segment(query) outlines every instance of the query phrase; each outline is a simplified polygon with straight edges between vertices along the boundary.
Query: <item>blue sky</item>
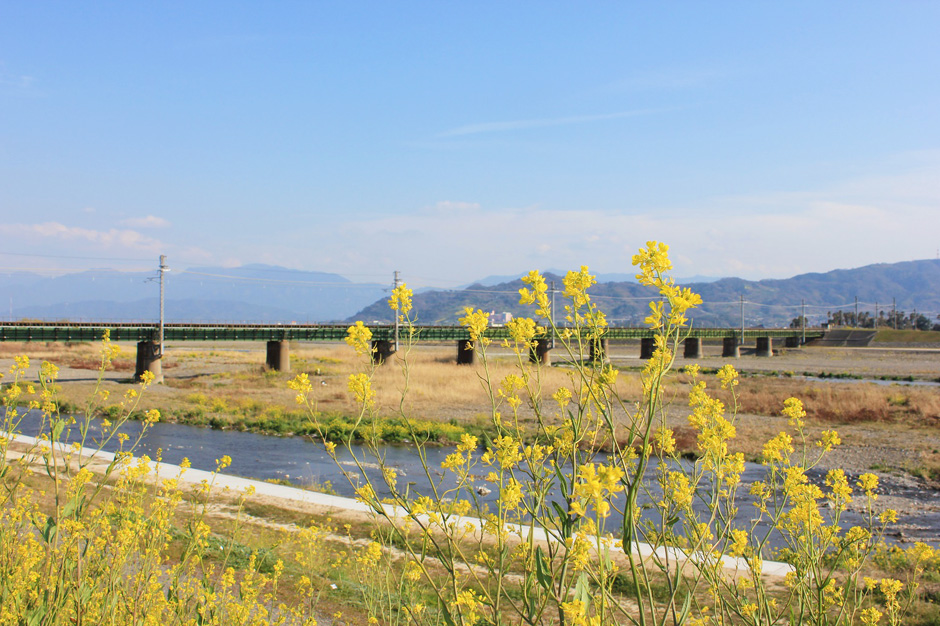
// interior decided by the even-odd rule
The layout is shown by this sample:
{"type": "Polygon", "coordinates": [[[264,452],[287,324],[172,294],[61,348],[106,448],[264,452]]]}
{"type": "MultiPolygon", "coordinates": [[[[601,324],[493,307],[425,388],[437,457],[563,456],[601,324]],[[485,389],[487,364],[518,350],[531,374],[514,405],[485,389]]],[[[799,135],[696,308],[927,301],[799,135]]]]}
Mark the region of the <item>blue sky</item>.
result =
{"type": "Polygon", "coordinates": [[[677,274],[765,278],[938,256],[940,234],[940,2],[591,2],[197,2],[0,2],[0,268],[153,268],[161,252],[176,267],[261,263],[340,273],[358,281],[387,281],[395,269],[411,284],[448,287],[489,275],[586,265],[599,272],[630,272],[630,256],[649,238],[670,243],[677,274]]]}

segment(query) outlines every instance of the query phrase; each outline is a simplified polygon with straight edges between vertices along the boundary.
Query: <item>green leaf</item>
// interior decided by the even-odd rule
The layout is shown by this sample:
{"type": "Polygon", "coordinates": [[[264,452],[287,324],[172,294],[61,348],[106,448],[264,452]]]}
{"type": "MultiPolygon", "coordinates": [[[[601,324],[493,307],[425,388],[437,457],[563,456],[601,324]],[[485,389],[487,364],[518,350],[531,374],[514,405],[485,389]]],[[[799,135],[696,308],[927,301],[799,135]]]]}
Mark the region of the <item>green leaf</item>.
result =
{"type": "Polygon", "coordinates": [[[46,611],[45,607],[40,606],[35,609],[26,615],[26,622],[27,626],[39,626],[43,621],[46,611]]]}
{"type": "Polygon", "coordinates": [[[73,498],[66,502],[63,508],[63,517],[75,517],[76,510],[80,514],[84,508],[86,497],[84,494],[77,494],[73,498]]]}
{"type": "Polygon", "coordinates": [[[573,527],[573,521],[569,516],[569,512],[563,508],[557,501],[551,501],[552,506],[555,510],[558,521],[559,520],[561,527],[563,536],[567,537],[571,535],[571,531],[573,527]]]}
{"type": "Polygon", "coordinates": [[[690,612],[692,599],[692,593],[689,593],[685,598],[677,623],[684,623],[686,620],[690,612]]]}
{"type": "Polygon", "coordinates": [[[634,526],[629,513],[625,511],[622,527],[622,540],[621,544],[625,552],[629,553],[632,549],[632,545],[634,534],[634,526]]]}
{"type": "Polygon", "coordinates": [[[50,515],[47,519],[44,529],[41,531],[41,535],[46,543],[51,543],[54,538],[55,538],[57,530],[57,523],[55,519],[50,515]]]}
{"type": "Polygon", "coordinates": [[[51,441],[58,441],[65,426],[65,421],[60,419],[56,421],[51,430],[51,441]]]}
{"type": "Polygon", "coordinates": [[[542,548],[540,546],[536,548],[535,556],[536,574],[538,583],[548,592],[551,588],[552,579],[550,569],[547,564],[545,558],[542,548]]]}
{"type": "Polygon", "coordinates": [[[589,607],[591,604],[590,588],[588,576],[586,572],[582,572],[579,577],[575,587],[574,594],[575,599],[580,600],[585,608],[589,607]]]}

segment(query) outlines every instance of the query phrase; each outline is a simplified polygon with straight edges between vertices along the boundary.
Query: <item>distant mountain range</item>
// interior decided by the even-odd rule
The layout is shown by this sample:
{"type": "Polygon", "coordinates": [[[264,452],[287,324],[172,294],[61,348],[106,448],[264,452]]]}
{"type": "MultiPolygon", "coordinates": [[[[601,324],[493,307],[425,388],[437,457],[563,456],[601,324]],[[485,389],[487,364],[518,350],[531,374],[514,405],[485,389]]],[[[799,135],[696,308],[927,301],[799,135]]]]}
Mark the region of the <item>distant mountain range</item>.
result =
{"type": "MultiPolygon", "coordinates": [[[[702,296],[703,304],[693,313],[693,323],[702,327],[739,325],[743,314],[746,326],[785,326],[804,311],[810,323],[825,321],[829,311],[853,311],[857,297],[860,311],[890,310],[893,305],[900,311],[919,311],[934,320],[940,310],[940,259],[888,264],[878,264],[852,269],[799,275],[788,279],[751,281],[735,278],[726,278],[704,282],[698,278],[680,282],[702,296]]],[[[487,311],[510,312],[515,316],[532,314],[532,309],[518,305],[518,290],[525,285],[517,278],[503,283],[491,284],[481,281],[462,290],[429,292],[415,295],[414,306],[419,322],[431,324],[455,324],[467,306],[487,311]]],[[[589,291],[612,324],[640,325],[647,314],[649,301],[658,297],[657,292],[638,284],[632,279],[628,281],[600,282],[589,291]]],[[[382,300],[360,311],[348,320],[392,321],[386,302],[382,300]]],[[[562,280],[560,273],[546,272],[546,281],[554,281],[558,290],[556,311],[558,321],[563,317],[562,280]]]]}
{"type": "MultiPolygon", "coordinates": [[[[476,285],[483,286],[495,286],[501,284],[508,283],[521,278],[524,274],[517,274],[513,275],[491,275],[467,285],[457,288],[464,289],[472,287],[476,285]]],[[[635,275],[628,273],[603,273],[594,275],[598,283],[617,282],[636,282],[635,275]]],[[[684,278],[676,278],[677,282],[684,284],[716,282],[721,277],[712,277],[697,275],[696,276],[684,278]]],[[[556,276],[560,276],[566,273],[564,270],[552,269],[548,269],[541,272],[544,274],[551,274],[556,276]]]]}
{"type": "MultiPolygon", "coordinates": [[[[337,274],[302,271],[267,265],[255,264],[234,268],[207,267],[168,272],[165,276],[165,320],[172,322],[198,321],[321,322],[342,320],[386,294],[389,286],[371,283],[354,283],[337,274]]],[[[51,278],[29,273],[0,274],[0,318],[56,320],[60,319],[81,320],[151,321],[159,318],[159,286],[156,271],[148,273],[125,273],[106,270],[91,270],[51,278]]]]}
{"type": "MultiPolygon", "coordinates": [[[[337,274],[294,270],[275,266],[255,264],[236,268],[204,267],[166,273],[165,308],[167,322],[269,322],[392,321],[387,304],[389,285],[353,282],[337,274]]],[[[852,310],[857,296],[860,311],[871,311],[876,302],[881,310],[890,311],[894,297],[898,310],[922,312],[934,320],[940,310],[940,260],[926,260],[799,275],[789,279],[750,281],[734,278],[693,277],[678,281],[702,295],[704,302],[692,319],[698,326],[735,326],[741,323],[741,297],[744,301],[745,325],[784,326],[804,310],[810,322],[825,321],[827,311],[852,310]]],[[[51,278],[25,272],[0,274],[0,319],[155,321],[159,315],[157,272],[123,273],[110,270],[93,270],[51,278]]],[[[531,315],[531,311],[518,305],[519,276],[490,276],[459,290],[422,290],[413,297],[420,323],[455,324],[466,306],[516,315],[531,315]]],[[[602,274],[591,293],[613,324],[640,325],[655,293],[626,274],[602,274]]],[[[562,318],[562,272],[548,271],[545,277],[558,287],[556,312],[562,318]]]]}

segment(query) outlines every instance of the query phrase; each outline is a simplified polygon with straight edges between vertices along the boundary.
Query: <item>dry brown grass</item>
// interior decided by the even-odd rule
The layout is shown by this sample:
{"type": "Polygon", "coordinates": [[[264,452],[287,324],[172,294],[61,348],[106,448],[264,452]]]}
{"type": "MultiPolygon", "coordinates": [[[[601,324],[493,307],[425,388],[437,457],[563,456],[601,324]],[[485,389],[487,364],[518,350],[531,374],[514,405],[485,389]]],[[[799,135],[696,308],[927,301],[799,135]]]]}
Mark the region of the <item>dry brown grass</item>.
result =
{"type": "MultiPolygon", "coordinates": [[[[872,383],[816,382],[755,377],[742,379],[738,389],[740,412],[761,415],[780,415],[784,400],[790,397],[801,398],[809,419],[833,423],[881,422],[892,423],[901,421],[929,426],[940,424],[940,390],[934,388],[897,385],[883,385],[872,383]]],[[[730,395],[724,391],[716,394],[729,403],[730,395]]]]}
{"type": "MultiPolygon", "coordinates": [[[[300,371],[308,373],[314,383],[314,395],[322,411],[349,414],[357,410],[346,387],[348,375],[367,366],[346,344],[301,344],[292,348],[292,373],[264,372],[263,345],[241,344],[231,350],[207,344],[171,349],[164,360],[164,370],[170,370],[166,385],[155,387],[145,395],[144,408],[160,408],[166,416],[176,410],[197,406],[189,398],[195,393],[223,400],[230,405],[249,402],[295,408],[294,394],[285,383],[300,371]]],[[[909,427],[935,428],[940,422],[940,388],[834,381],[812,381],[764,376],[745,376],[738,387],[739,413],[772,417],[779,416],[785,399],[792,396],[803,399],[811,424],[902,424],[909,427]]],[[[409,417],[470,424],[488,420],[492,405],[480,377],[485,374],[480,359],[472,366],[456,365],[456,348],[453,344],[418,345],[409,355],[410,373],[404,409],[409,417]]],[[[26,352],[34,360],[47,359],[66,367],[86,368],[97,361],[98,346],[91,344],[0,344],[0,358],[26,352]]],[[[375,372],[374,383],[381,415],[396,415],[404,385],[400,360],[395,356],[375,372]]],[[[682,374],[667,388],[681,449],[694,450],[694,435],[683,430],[688,380],[682,374]]],[[[575,387],[571,379],[576,372],[570,367],[543,367],[538,372],[549,418],[556,407],[549,397],[561,386],[575,387]]],[[[495,385],[509,373],[519,373],[512,356],[505,350],[493,347],[487,368],[495,385]]],[[[624,370],[618,379],[617,390],[628,404],[640,396],[639,373],[624,370]]],[[[63,387],[66,399],[80,400],[89,391],[90,379],[87,369],[63,387]]],[[[129,371],[134,345],[125,344],[118,359],[121,371],[129,371]]],[[[128,379],[126,375],[107,381],[113,392],[124,393],[128,379]]],[[[710,390],[730,405],[730,395],[720,391],[714,378],[705,376],[710,390]]],[[[523,423],[533,418],[533,411],[524,404],[519,414],[523,423]]],[[[761,438],[765,429],[758,423],[748,428],[761,438]]],[[[534,375],[537,367],[526,363],[527,370],[534,375]]]]}
{"type": "MultiPolygon", "coordinates": [[[[456,348],[433,346],[422,346],[410,352],[408,383],[404,407],[409,414],[418,417],[434,419],[470,418],[491,413],[491,402],[483,381],[487,370],[494,385],[510,374],[519,374],[519,370],[511,356],[495,356],[486,364],[486,372],[480,359],[472,365],[456,365],[456,348]]],[[[362,358],[356,358],[346,346],[329,348],[304,348],[294,353],[306,363],[304,369],[315,381],[315,395],[322,409],[352,410],[354,406],[346,391],[345,382],[349,374],[363,370],[362,358]],[[315,375],[318,367],[321,372],[320,376],[315,375]]],[[[376,370],[373,381],[381,413],[389,414],[397,411],[405,384],[400,359],[394,357],[376,370]]],[[[525,364],[527,371],[539,381],[541,397],[548,398],[561,386],[572,387],[573,369],[546,367],[538,368],[534,365],[525,364]]],[[[621,382],[625,393],[639,394],[639,386],[628,373],[621,382]]],[[[531,416],[531,411],[522,409],[524,415],[531,416]]]]}
{"type": "MultiPolygon", "coordinates": [[[[43,360],[52,362],[61,367],[86,370],[98,370],[101,364],[100,346],[96,344],[81,343],[32,342],[28,343],[1,342],[0,347],[0,358],[11,358],[16,355],[27,354],[33,360],[39,361],[43,360]]],[[[113,359],[108,369],[109,371],[134,372],[136,354],[133,348],[118,346],[117,356],[113,359]]]]}

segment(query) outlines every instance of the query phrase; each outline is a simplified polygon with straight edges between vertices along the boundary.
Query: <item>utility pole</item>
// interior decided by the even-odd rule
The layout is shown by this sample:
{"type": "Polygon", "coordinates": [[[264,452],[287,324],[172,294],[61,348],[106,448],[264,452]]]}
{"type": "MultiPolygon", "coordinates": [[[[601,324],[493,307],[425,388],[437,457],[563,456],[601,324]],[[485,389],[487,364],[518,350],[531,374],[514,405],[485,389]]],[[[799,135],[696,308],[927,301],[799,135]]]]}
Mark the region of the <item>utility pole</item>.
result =
{"type": "Polygon", "coordinates": [[[741,334],[739,340],[739,345],[743,345],[744,327],[745,327],[744,316],[744,304],[745,300],[743,295],[740,295],[740,306],[741,328],[741,334]]]}
{"type": "Polygon", "coordinates": [[[873,328],[877,331],[877,327],[879,315],[879,308],[877,300],[875,303],[875,308],[873,320],[873,328]]]}
{"type": "Polygon", "coordinates": [[[859,297],[855,296],[855,310],[854,325],[856,328],[860,327],[858,315],[858,298],[859,297]]]}
{"type": "Polygon", "coordinates": [[[164,328],[165,320],[164,297],[164,286],[165,282],[164,278],[165,274],[169,269],[166,264],[166,255],[160,255],[159,260],[160,264],[159,268],[160,276],[160,309],[159,332],[158,356],[162,358],[164,351],[164,328]]]}
{"type": "MultiPolygon", "coordinates": [[[[397,352],[399,347],[399,323],[400,311],[395,311],[394,330],[394,351],[397,352]]],[[[393,286],[396,290],[400,285],[400,272],[396,270],[394,271],[393,286]]]]}
{"type": "Polygon", "coordinates": [[[550,348],[554,350],[555,344],[554,318],[555,304],[555,282],[553,279],[551,282],[551,292],[550,315],[551,334],[550,341],[550,348]]]}
{"type": "Polygon", "coordinates": [[[802,332],[801,345],[805,345],[805,332],[806,328],[805,307],[805,299],[801,299],[801,330],[802,332]]]}
{"type": "Polygon", "coordinates": [[[896,297],[892,297],[892,313],[894,329],[897,330],[898,328],[897,312],[896,305],[896,297]]]}

